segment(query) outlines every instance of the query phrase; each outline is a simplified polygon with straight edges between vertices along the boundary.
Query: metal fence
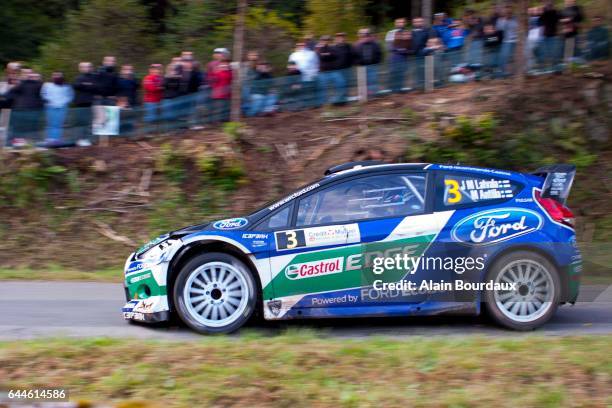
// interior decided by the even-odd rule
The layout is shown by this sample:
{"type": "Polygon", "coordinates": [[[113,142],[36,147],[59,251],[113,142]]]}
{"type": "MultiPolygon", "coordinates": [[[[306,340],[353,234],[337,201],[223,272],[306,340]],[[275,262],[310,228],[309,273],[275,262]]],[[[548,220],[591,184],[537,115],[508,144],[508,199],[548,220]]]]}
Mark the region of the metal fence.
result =
{"type": "MultiPolygon", "coordinates": [[[[506,77],[517,71],[512,60],[515,53],[513,46],[505,44],[497,47],[487,47],[482,44],[468,44],[462,50],[433,52],[426,56],[390,56],[386,62],[376,65],[360,66],[342,70],[320,72],[314,80],[304,81],[299,74],[244,82],[242,92],[242,112],[246,117],[261,115],[277,111],[298,111],[327,105],[361,102],[393,93],[420,90],[428,91],[454,83],[506,77]]],[[[200,92],[171,99],[163,99],[159,104],[145,104],[128,108],[95,106],[91,108],[69,108],[63,114],[60,137],[50,129],[54,113],[43,110],[3,110],[0,116],[0,146],[12,146],[24,144],[39,144],[54,136],[57,145],[69,145],[79,140],[89,140],[94,142],[101,137],[134,137],[196,127],[228,121],[230,117],[230,99],[213,99],[209,88],[204,87],[200,92]]],[[[526,60],[530,71],[535,74],[558,72],[581,58],[573,40],[563,41],[557,37],[540,43],[536,47],[528,48],[530,55],[526,60]]]]}

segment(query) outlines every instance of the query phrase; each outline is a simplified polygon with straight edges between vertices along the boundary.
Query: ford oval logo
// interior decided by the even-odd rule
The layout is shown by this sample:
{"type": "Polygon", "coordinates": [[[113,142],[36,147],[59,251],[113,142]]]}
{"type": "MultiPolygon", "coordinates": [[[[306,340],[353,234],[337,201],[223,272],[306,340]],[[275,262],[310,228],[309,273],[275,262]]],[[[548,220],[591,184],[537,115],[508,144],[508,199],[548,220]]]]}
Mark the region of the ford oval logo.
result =
{"type": "Polygon", "coordinates": [[[531,232],[541,228],[543,221],[541,216],[536,212],[529,210],[517,208],[504,208],[498,209],[483,211],[464,218],[456,224],[451,233],[452,240],[473,245],[482,245],[496,243],[511,239],[531,232]]]}
{"type": "Polygon", "coordinates": [[[242,228],[248,224],[248,220],[244,218],[233,218],[231,219],[227,219],[218,221],[213,224],[213,228],[221,230],[232,230],[242,228]]]}

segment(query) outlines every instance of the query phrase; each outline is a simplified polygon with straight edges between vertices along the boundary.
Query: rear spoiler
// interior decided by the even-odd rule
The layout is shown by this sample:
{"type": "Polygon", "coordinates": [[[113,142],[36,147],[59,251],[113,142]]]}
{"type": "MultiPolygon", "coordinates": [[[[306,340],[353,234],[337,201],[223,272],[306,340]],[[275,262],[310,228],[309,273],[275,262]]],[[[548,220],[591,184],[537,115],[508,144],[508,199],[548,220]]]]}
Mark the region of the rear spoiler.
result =
{"type": "Polygon", "coordinates": [[[545,178],[542,190],[541,197],[546,198],[552,198],[565,206],[576,172],[576,166],[569,164],[558,164],[541,167],[531,174],[545,178]]]}

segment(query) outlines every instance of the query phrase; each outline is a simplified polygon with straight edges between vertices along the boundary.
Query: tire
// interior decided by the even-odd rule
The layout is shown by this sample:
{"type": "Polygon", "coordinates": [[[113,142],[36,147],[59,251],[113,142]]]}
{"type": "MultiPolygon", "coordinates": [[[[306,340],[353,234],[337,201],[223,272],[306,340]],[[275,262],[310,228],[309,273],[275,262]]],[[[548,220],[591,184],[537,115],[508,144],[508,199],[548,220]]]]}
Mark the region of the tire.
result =
{"type": "Polygon", "coordinates": [[[174,287],[173,298],[177,313],[183,322],[195,331],[204,334],[229,333],[235,331],[248,321],[256,307],[258,295],[256,282],[250,269],[241,261],[235,257],[225,253],[214,252],[199,255],[188,261],[178,274],[174,287]]]}
{"type": "Polygon", "coordinates": [[[488,313],[495,322],[507,328],[520,331],[526,331],[533,330],[543,325],[554,315],[560,301],[562,287],[558,272],[552,263],[542,255],[530,251],[520,250],[503,256],[494,263],[487,273],[485,281],[502,282],[517,282],[517,289],[513,291],[503,290],[487,290],[483,292],[484,305],[488,313]]]}

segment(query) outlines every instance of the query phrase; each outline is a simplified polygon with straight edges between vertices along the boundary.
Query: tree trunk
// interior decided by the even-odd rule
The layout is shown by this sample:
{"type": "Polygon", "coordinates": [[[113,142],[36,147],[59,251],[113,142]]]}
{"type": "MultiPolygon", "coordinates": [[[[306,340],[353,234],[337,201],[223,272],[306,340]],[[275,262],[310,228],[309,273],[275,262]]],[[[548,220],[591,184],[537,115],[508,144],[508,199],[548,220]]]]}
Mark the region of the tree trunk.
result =
{"type": "Polygon", "coordinates": [[[423,0],[422,5],[422,16],[425,21],[425,25],[428,27],[431,26],[432,20],[433,0],[423,0]]]}
{"type": "Polygon", "coordinates": [[[239,122],[241,117],[241,112],[242,76],[242,66],[244,43],[245,21],[245,17],[247,10],[247,0],[238,0],[237,17],[234,35],[233,56],[234,62],[233,71],[234,75],[232,83],[231,116],[231,121],[235,122],[239,122]]]}
{"type": "Polygon", "coordinates": [[[529,0],[518,0],[518,23],[519,25],[517,45],[515,53],[515,78],[514,80],[517,90],[523,87],[525,81],[526,67],[527,65],[526,54],[528,22],[528,14],[529,0]]]}
{"type": "Polygon", "coordinates": [[[421,1],[419,0],[411,0],[411,18],[415,18],[420,16],[421,14],[421,1]]]}

